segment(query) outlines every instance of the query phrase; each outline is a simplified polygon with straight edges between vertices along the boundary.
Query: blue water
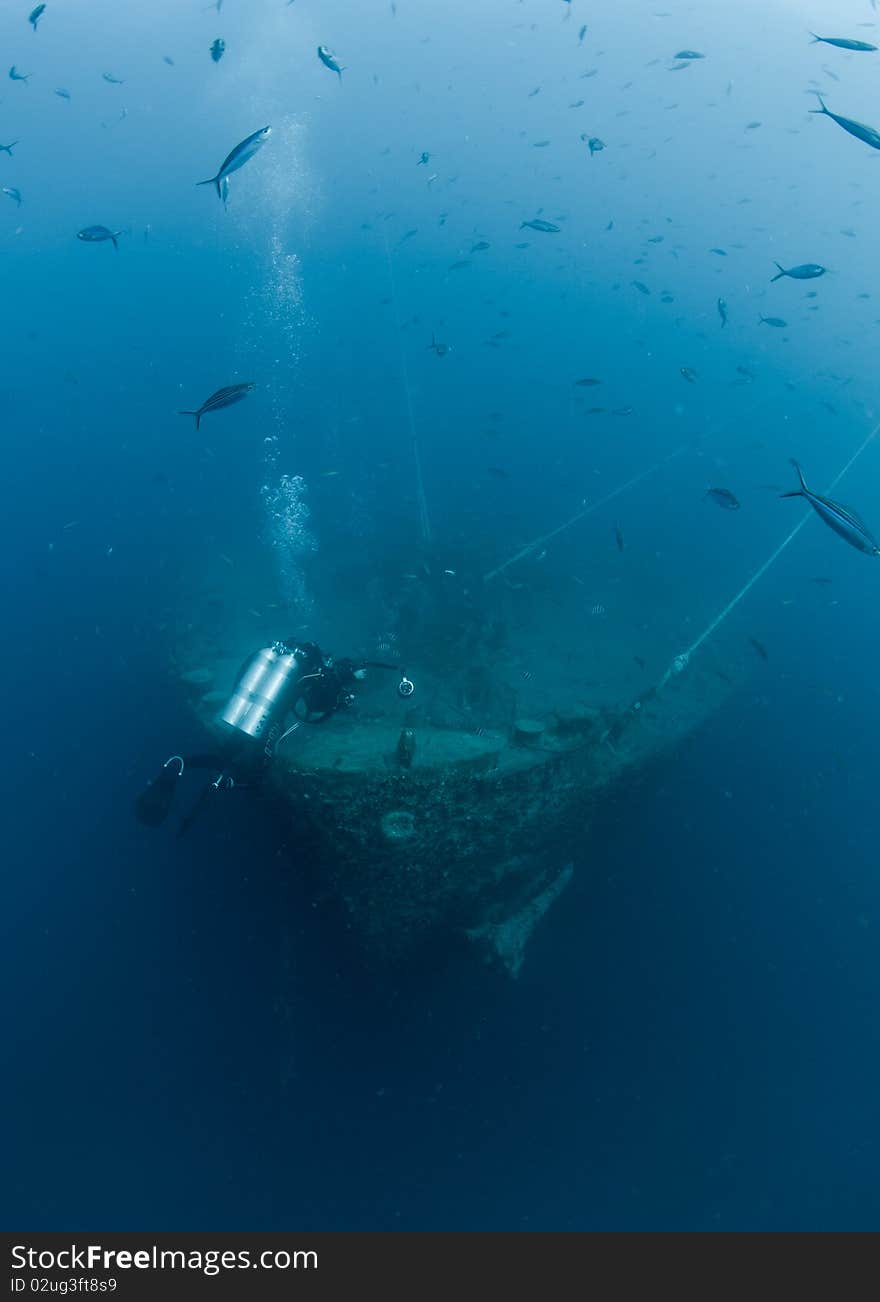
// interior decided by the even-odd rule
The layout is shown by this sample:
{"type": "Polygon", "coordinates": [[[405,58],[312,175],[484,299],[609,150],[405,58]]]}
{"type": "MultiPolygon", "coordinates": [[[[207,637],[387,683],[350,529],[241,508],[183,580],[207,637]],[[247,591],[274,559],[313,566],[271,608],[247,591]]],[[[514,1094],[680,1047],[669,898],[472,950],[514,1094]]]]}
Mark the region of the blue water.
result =
{"type": "MultiPolygon", "coordinates": [[[[600,14],[580,0],[341,2],[226,0],[219,14],[194,0],[51,0],[35,34],[18,0],[0,13],[0,144],[0,184],[21,190],[22,207],[0,194],[4,419],[3,859],[4,1113],[8,1126],[2,1221],[17,1228],[284,1229],[876,1229],[880,889],[875,848],[877,565],[811,520],[724,623],[738,650],[733,695],[681,749],[613,795],[596,816],[565,902],[537,930],[516,983],[463,955],[377,976],[298,876],[295,835],[245,800],[182,841],[136,824],[131,800],[166,753],[205,747],[171,659],[187,627],[275,601],[338,654],[382,630],[376,603],[419,557],[420,529],[405,393],[410,385],[434,538],[484,570],[680,446],[691,449],[548,550],[546,585],[586,572],[601,594],[618,520],[628,537],[622,601],[653,611],[642,651],[662,668],[746,583],[802,516],[763,484],[793,485],[791,455],[825,488],[875,426],[876,154],[827,119],[807,116],[817,87],[835,112],[878,125],[875,58],[810,44],[806,29],[878,42],[880,23],[867,0],[804,8],[778,0],[728,8],[638,1],[600,14]],[[232,179],[228,212],[204,186],[234,142],[269,122],[274,139],[232,179]],[[301,474],[310,519],[285,545],[260,489],[301,474]],[[194,425],[176,412],[239,380],[258,385],[242,405],[194,425]],[[821,280],[769,282],[775,260],[826,264],[821,280]],[[701,498],[719,480],[744,502],[728,517],[701,498]],[[119,250],[74,239],[94,222],[121,231],[119,250]],[[346,67],[341,82],[316,59],[321,43],[346,67]],[[679,49],[706,53],[688,69],[669,70],[679,49]],[[671,625],[657,626],[656,583],[662,582],[671,625]],[[541,211],[558,235],[518,229],[541,211]],[[207,50],[219,35],[228,49],[216,66],[207,50]],[[451,349],[442,359],[427,349],[432,332],[451,349]],[[633,414],[587,417],[593,403],[633,414]],[[590,159],[581,132],[607,145],[590,159]]],[[[858,457],[839,492],[880,530],[880,439],[858,457]]]]}

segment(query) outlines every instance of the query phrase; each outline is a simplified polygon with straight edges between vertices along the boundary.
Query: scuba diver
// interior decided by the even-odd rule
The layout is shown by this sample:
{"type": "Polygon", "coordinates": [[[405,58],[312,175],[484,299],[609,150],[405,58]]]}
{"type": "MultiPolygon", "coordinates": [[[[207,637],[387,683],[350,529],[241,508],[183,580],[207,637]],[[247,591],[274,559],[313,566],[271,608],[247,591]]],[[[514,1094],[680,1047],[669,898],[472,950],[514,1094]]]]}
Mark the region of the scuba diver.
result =
{"type": "Polygon", "coordinates": [[[314,642],[300,643],[288,638],[258,651],[243,664],[235,688],[218,718],[234,730],[225,754],[171,755],[135,801],[135,815],[142,824],[155,827],[163,824],[171,811],[178,782],[186,769],[209,770],[214,774],[182,821],[177,834],[181,837],[218,793],[256,788],[261,784],[278,745],[301,725],[326,722],[337,710],[349,708],[356,700],[350,685],[365,678],[368,668],[390,669],[402,674],[396,691],[403,698],[411,696],[415,686],[398,666],[374,661],[332,660],[314,642]],[[291,712],[295,719],[286,727],[282,726],[291,712]]]}

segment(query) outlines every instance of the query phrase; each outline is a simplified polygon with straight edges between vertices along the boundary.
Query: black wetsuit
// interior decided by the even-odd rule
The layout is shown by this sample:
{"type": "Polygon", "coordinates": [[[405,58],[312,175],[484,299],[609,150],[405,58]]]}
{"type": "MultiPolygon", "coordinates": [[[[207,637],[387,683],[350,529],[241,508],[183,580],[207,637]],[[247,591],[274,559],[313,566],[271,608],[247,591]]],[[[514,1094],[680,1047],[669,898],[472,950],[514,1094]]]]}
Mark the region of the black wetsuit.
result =
{"type": "Polygon", "coordinates": [[[283,717],[291,710],[301,723],[321,723],[337,710],[350,704],[354,697],[346,690],[359,674],[361,667],[348,658],[335,662],[326,657],[315,643],[300,644],[293,637],[283,643],[298,659],[299,675],[291,686],[286,701],[281,702],[277,720],[263,737],[255,738],[239,732],[230,737],[228,746],[221,751],[171,757],[137,799],[134,810],[140,822],[157,827],[169,815],[178,780],[187,769],[207,771],[213,775],[179,825],[178,835],[183,835],[217,793],[258,788],[264,780],[279,740],[284,736],[283,717]]]}

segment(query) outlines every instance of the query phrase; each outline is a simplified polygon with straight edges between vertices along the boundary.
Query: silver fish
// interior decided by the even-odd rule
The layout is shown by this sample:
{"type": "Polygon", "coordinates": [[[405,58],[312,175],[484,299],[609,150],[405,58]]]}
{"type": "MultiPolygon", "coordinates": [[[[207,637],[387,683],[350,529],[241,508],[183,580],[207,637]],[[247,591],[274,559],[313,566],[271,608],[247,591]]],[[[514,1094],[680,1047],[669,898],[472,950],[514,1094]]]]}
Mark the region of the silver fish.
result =
{"type": "Polygon", "coordinates": [[[205,414],[234,405],[244,399],[255,387],[254,382],[247,382],[224,387],[212,394],[201,406],[198,410],[185,410],[177,413],[195,416],[196,429],[199,430],[201,417],[205,414]]]}
{"type": "Polygon", "coordinates": [[[11,156],[13,148],[20,142],[16,140],[6,145],[0,144],[0,152],[5,152],[11,156]]]}
{"type": "Polygon", "coordinates": [[[81,229],[77,234],[77,238],[84,242],[104,242],[109,240],[113,243],[114,249],[118,250],[117,238],[123,233],[121,231],[113,232],[103,225],[94,225],[81,229]]]}
{"type": "Polygon", "coordinates": [[[709,498],[723,509],[730,510],[739,510],[741,505],[737,498],[729,489],[723,488],[710,487],[704,495],[704,499],[709,498]]]}
{"type": "Polygon", "coordinates": [[[32,74],[19,74],[15,65],[10,67],[8,75],[11,80],[27,83],[32,74]]]}
{"type": "Polygon", "coordinates": [[[786,277],[801,280],[817,278],[825,274],[827,269],[819,264],[803,264],[787,269],[783,268],[775,259],[774,264],[779,269],[777,275],[771,278],[771,283],[781,278],[786,277]]]}
{"type": "Polygon", "coordinates": [[[2,187],[2,193],[5,194],[16,202],[17,206],[20,207],[22,202],[22,197],[20,191],[15,187],[2,187]]]}
{"type": "Polygon", "coordinates": [[[336,56],[326,46],[320,45],[317,49],[317,53],[320,60],[329,70],[336,72],[341,81],[342,73],[345,69],[340,65],[336,56]]]}
{"type": "Polygon", "coordinates": [[[265,143],[271,133],[272,127],[266,126],[252,134],[238,144],[228,155],[221,165],[216,176],[196,184],[199,185],[213,185],[216,189],[219,199],[224,199],[222,183],[230,174],[239,169],[253,157],[265,143]]]}
{"type": "Polygon", "coordinates": [[[861,52],[867,52],[876,51],[878,47],[869,43],[846,38],[824,38],[819,36],[812,32],[813,40],[811,43],[825,43],[846,50],[861,52]]]}
{"type": "Polygon", "coordinates": [[[32,10],[28,17],[28,20],[31,24],[36,33],[38,23],[46,8],[46,3],[40,3],[32,10]]]}
{"type": "Polygon", "coordinates": [[[865,554],[875,556],[880,555],[880,545],[857,514],[852,510],[824,496],[814,493],[807,488],[800,465],[793,459],[791,463],[797,471],[800,483],[800,489],[781,494],[782,498],[802,497],[807,500],[822,520],[835,532],[851,545],[865,554]]]}
{"type": "Polygon", "coordinates": [[[880,133],[872,127],[836,114],[828,110],[821,95],[819,95],[820,109],[810,111],[811,113],[827,115],[844,130],[875,149],[880,149],[880,133]]]}
{"type": "Polygon", "coordinates": [[[558,233],[561,228],[553,223],[538,218],[528,221],[522,221],[520,229],[529,228],[538,231],[548,233],[558,233]]]}

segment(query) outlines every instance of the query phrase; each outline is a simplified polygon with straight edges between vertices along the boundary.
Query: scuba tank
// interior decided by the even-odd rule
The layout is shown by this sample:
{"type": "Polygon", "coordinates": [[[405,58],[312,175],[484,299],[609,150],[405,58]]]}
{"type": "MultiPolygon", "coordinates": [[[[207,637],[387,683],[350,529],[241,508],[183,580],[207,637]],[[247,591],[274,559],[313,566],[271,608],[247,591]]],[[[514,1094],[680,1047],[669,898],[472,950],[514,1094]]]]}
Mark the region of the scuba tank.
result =
{"type": "Polygon", "coordinates": [[[272,646],[261,649],[247,662],[229,700],[219,716],[222,721],[250,737],[260,737],[282,707],[287,690],[296,680],[301,672],[299,652],[291,650],[283,642],[276,642],[272,646]]]}

